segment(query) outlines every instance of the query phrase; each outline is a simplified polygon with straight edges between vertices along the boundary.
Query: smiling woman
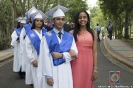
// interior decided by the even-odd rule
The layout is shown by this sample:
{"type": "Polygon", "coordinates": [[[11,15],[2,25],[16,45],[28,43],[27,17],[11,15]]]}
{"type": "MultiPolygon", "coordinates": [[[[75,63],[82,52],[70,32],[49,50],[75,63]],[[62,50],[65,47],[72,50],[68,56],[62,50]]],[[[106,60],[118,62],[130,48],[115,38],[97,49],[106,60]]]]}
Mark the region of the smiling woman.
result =
{"type": "Polygon", "coordinates": [[[74,33],[73,33],[78,50],[78,54],[77,58],[72,61],[71,64],[72,68],[73,84],[74,87],[72,88],[94,88],[94,82],[97,78],[98,77],[97,64],[97,37],[96,32],[91,29],[90,26],[90,19],[89,14],[85,11],[81,11],[79,12],[78,12],[75,18],[75,28],[74,33]]]}

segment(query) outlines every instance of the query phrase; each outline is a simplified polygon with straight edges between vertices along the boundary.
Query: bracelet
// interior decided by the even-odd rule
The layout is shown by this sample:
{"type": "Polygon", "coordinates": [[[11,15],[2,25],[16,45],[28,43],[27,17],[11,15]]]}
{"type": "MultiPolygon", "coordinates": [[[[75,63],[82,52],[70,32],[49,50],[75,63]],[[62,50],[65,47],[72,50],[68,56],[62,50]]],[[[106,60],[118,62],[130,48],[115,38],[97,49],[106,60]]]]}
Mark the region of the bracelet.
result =
{"type": "Polygon", "coordinates": [[[93,67],[97,69],[99,68],[95,67],[93,67]]]}
{"type": "Polygon", "coordinates": [[[96,71],[95,69],[94,72],[98,73],[97,69],[96,71]]]}
{"type": "Polygon", "coordinates": [[[93,67],[96,68],[98,67],[93,67]]]}

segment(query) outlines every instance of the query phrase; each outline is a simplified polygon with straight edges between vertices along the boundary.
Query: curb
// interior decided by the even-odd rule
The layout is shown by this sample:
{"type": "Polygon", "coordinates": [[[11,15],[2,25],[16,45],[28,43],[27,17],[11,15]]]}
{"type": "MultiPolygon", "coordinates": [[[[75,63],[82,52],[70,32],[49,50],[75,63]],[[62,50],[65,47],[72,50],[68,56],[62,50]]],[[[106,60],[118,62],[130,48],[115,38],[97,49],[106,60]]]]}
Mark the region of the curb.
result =
{"type": "Polygon", "coordinates": [[[8,55],[1,58],[0,61],[1,62],[2,62],[11,58],[14,57],[14,54],[12,53],[8,55]]]}
{"type": "Polygon", "coordinates": [[[133,69],[133,63],[131,63],[131,62],[124,59],[120,57],[108,49],[106,44],[104,39],[103,44],[103,46],[108,54],[112,57],[115,59],[113,60],[116,60],[130,68],[133,69]]]}

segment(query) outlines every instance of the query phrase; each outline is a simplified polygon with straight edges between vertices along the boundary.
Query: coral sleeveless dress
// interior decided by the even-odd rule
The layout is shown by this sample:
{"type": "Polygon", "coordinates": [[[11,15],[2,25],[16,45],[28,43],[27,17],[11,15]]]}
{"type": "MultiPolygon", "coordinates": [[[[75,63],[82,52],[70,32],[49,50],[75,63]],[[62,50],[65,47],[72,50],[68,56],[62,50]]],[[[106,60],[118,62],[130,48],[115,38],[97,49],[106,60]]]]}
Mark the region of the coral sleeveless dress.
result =
{"type": "Polygon", "coordinates": [[[80,33],[77,37],[78,41],[76,43],[78,50],[78,57],[74,60],[71,62],[72,69],[73,83],[73,88],[93,88],[94,84],[93,86],[93,81],[91,80],[93,71],[93,53],[92,55],[93,40],[92,35],[87,31],[83,32],[85,33],[80,33]]]}

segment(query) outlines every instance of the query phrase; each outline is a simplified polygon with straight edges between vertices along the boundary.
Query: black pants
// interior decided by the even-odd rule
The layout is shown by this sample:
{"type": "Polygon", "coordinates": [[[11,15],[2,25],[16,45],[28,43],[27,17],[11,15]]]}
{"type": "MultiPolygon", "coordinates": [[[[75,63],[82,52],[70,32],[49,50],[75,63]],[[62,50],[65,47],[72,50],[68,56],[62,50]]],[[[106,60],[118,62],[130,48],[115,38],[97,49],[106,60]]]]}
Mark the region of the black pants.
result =
{"type": "Polygon", "coordinates": [[[97,31],[97,38],[98,36],[97,40],[99,43],[100,39],[100,31],[97,31]]]}
{"type": "Polygon", "coordinates": [[[112,31],[108,31],[109,35],[109,39],[112,40],[112,31]]]}
{"type": "Polygon", "coordinates": [[[25,72],[22,72],[20,68],[20,71],[18,72],[20,79],[24,79],[25,77],[25,72]]]}

